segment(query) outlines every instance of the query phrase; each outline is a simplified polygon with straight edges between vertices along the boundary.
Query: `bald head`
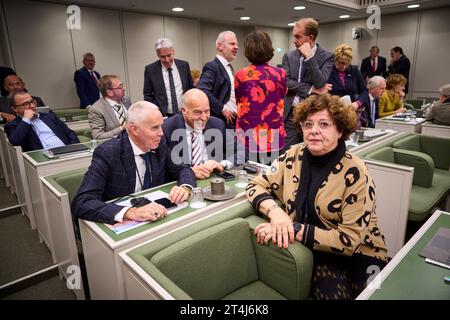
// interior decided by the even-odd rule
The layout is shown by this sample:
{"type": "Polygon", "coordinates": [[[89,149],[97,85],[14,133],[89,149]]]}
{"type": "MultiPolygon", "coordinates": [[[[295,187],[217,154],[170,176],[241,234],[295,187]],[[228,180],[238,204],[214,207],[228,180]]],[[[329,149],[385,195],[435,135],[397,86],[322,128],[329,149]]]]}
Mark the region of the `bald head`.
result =
{"type": "Polygon", "coordinates": [[[16,92],[23,91],[25,86],[24,83],[21,78],[16,75],[8,75],[4,80],[4,88],[10,93],[16,92]]]}
{"type": "Polygon", "coordinates": [[[209,102],[208,98],[205,93],[201,90],[195,88],[189,90],[184,94],[183,99],[183,104],[181,108],[182,113],[186,123],[192,128],[204,129],[208,120],[210,116],[210,109],[209,102]]]}

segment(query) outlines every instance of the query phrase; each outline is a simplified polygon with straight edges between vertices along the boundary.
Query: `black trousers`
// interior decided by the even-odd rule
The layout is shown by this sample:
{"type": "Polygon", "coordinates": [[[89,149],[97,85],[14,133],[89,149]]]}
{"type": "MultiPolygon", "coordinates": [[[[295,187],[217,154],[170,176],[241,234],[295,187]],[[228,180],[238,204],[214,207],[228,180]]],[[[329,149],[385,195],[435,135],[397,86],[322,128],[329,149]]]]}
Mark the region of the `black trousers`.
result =
{"type": "Polygon", "coordinates": [[[360,255],[348,256],[342,256],[337,254],[314,251],[313,253],[314,259],[313,272],[311,286],[311,295],[314,300],[353,300],[358,296],[367,285],[368,278],[374,275],[373,272],[380,271],[384,268],[386,262],[372,257],[360,255]]]}

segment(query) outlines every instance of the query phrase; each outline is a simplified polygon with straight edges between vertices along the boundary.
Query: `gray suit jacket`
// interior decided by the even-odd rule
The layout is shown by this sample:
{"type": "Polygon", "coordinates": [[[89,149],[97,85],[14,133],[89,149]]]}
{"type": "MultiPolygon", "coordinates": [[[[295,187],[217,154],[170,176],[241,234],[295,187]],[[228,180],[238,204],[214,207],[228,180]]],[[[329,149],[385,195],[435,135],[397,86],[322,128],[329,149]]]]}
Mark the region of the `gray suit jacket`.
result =
{"type": "Polygon", "coordinates": [[[301,55],[298,49],[292,50],[288,52],[283,56],[282,65],[286,72],[288,92],[285,98],[284,118],[287,119],[291,111],[291,105],[296,95],[298,95],[302,100],[308,97],[311,87],[322,88],[328,81],[334,62],[334,55],[330,52],[323,49],[317,43],[317,49],[315,55],[307,61],[304,61],[306,69],[305,73],[304,82],[298,83],[300,62],[301,55]]]}
{"type": "MultiPolygon", "coordinates": [[[[89,123],[91,130],[91,134],[93,139],[107,139],[117,137],[122,131],[120,124],[113,110],[109,104],[104,98],[100,98],[89,108],[88,115],[89,123]]],[[[126,109],[130,108],[131,102],[129,97],[125,96],[122,100],[122,102],[126,109]]]]}

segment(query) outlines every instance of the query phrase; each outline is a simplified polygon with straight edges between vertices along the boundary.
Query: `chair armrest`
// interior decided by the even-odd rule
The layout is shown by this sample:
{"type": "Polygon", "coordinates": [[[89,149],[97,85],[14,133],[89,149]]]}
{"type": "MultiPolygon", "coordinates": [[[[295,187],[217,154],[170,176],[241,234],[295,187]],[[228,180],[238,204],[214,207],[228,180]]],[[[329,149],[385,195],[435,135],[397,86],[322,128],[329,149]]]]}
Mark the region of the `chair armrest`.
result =
{"type": "Polygon", "coordinates": [[[258,267],[258,271],[260,280],[289,299],[295,300],[308,298],[310,294],[310,289],[313,263],[312,251],[297,241],[293,244],[289,244],[288,249],[279,248],[271,242],[267,245],[261,245],[256,242],[256,236],[253,235],[253,231],[256,226],[263,222],[268,221],[257,216],[251,216],[246,218],[252,230],[253,243],[258,267]]]}
{"type": "Polygon", "coordinates": [[[423,187],[428,188],[432,186],[433,177],[434,171],[434,162],[432,158],[428,155],[424,153],[420,152],[394,148],[395,163],[407,166],[414,167],[413,182],[414,185],[423,187]]]}

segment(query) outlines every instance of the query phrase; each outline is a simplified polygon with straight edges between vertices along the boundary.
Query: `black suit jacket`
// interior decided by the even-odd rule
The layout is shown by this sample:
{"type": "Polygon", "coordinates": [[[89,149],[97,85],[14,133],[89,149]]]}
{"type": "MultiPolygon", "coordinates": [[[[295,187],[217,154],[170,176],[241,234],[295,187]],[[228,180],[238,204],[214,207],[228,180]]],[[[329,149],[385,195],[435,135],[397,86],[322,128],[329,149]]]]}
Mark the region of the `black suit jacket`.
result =
{"type": "Polygon", "coordinates": [[[232,86],[227,72],[220,60],[216,57],[215,59],[205,64],[202,71],[201,77],[198,84],[198,88],[205,92],[208,97],[212,115],[221,119],[226,120],[222,113],[224,106],[229,100],[232,86]]]}
{"type": "MultiPolygon", "coordinates": [[[[143,90],[144,96],[144,100],[151,102],[158,106],[163,116],[167,116],[168,105],[168,101],[162,70],[161,62],[158,59],[157,61],[145,67],[144,78],[144,86],[143,90]]],[[[184,93],[193,87],[193,83],[188,62],[182,60],[174,59],[177,68],[180,76],[184,93]]]]}
{"type": "MultiPolygon", "coordinates": [[[[100,98],[100,94],[99,89],[96,81],[92,77],[88,69],[84,67],[75,72],[74,76],[74,80],[76,84],[76,88],[80,101],[80,108],[85,108],[90,105],[94,103],[100,98]]],[[[97,79],[100,79],[100,74],[96,71],[94,71],[95,75],[96,75],[97,79]]]]}
{"type": "MultiPolygon", "coordinates": [[[[163,130],[166,141],[173,153],[172,160],[176,162],[176,159],[180,161],[185,164],[191,164],[191,159],[189,159],[189,152],[184,152],[187,147],[187,143],[183,143],[189,138],[186,135],[186,124],[182,114],[178,114],[165,120],[163,126],[163,130]],[[181,130],[175,132],[177,129],[181,130]],[[176,153],[176,158],[174,158],[176,153]]],[[[225,159],[225,145],[226,147],[225,138],[225,126],[223,121],[213,116],[211,116],[208,121],[203,132],[208,153],[208,158],[213,160],[220,161],[225,159]]]]}
{"type": "Polygon", "coordinates": [[[332,83],[332,89],[329,93],[333,95],[337,95],[341,97],[346,95],[350,96],[352,102],[357,101],[363,103],[368,95],[368,91],[366,87],[365,82],[362,77],[361,73],[358,68],[358,67],[354,65],[350,65],[345,71],[346,75],[346,82],[344,86],[339,79],[338,71],[334,65],[327,83],[332,83]]]}
{"type": "Polygon", "coordinates": [[[363,101],[364,108],[361,114],[360,120],[362,128],[363,127],[368,127],[375,128],[375,120],[379,118],[378,115],[378,107],[379,99],[375,99],[375,119],[371,114],[370,101],[370,97],[369,95],[362,97],[362,103],[363,101]]]}
{"type": "Polygon", "coordinates": [[[376,75],[385,77],[386,73],[386,58],[382,57],[383,56],[378,56],[378,60],[377,67],[375,71],[373,71],[371,59],[371,57],[370,56],[363,59],[361,65],[361,73],[363,77],[363,79],[366,79],[366,76],[370,78],[376,75]]]}
{"type": "MultiPolygon", "coordinates": [[[[24,152],[35,150],[42,149],[43,147],[37,135],[31,125],[23,121],[21,117],[17,117],[16,119],[10,122],[5,125],[5,131],[11,144],[15,146],[21,146],[24,152]]],[[[65,145],[79,143],[78,139],[75,132],[67,127],[67,125],[57,118],[53,111],[48,113],[39,113],[40,118],[55,134],[65,145]]]]}
{"type": "MultiPolygon", "coordinates": [[[[111,203],[105,203],[105,201],[135,193],[136,173],[137,170],[133,150],[126,132],[122,132],[117,138],[113,138],[97,147],[94,152],[91,164],[72,203],[72,213],[77,218],[103,223],[114,224],[114,216],[124,207],[111,203]]],[[[195,175],[189,166],[180,166],[176,165],[171,161],[170,150],[166,143],[162,141],[158,148],[151,152],[151,170],[152,178],[151,187],[155,187],[174,180],[178,179],[178,185],[184,184],[188,184],[195,187],[196,183],[195,175]]]]}
{"type": "Polygon", "coordinates": [[[405,93],[409,92],[408,91],[409,76],[411,64],[409,58],[404,55],[402,55],[397,61],[392,64],[391,63],[388,67],[388,73],[389,75],[394,74],[400,74],[404,76],[408,81],[405,87],[405,93]]]}

